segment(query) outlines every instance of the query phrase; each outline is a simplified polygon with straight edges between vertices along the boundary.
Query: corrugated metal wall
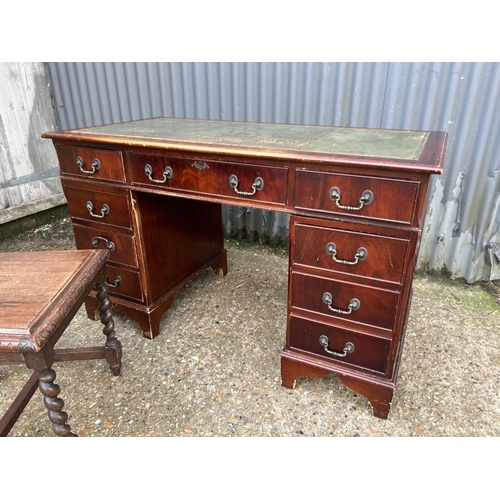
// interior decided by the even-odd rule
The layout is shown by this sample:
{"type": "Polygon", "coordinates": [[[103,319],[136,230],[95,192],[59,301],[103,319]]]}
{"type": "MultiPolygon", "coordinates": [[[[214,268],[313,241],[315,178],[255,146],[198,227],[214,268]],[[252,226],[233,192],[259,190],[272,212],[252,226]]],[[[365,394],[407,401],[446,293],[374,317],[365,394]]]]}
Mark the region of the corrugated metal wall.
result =
{"type": "MultiPolygon", "coordinates": [[[[500,123],[498,112],[500,93],[500,64],[496,63],[46,63],[61,129],[164,116],[304,124],[437,130],[449,132],[447,156],[444,175],[433,182],[426,227],[419,255],[418,269],[447,270],[453,275],[470,281],[500,279],[500,123]]],[[[223,214],[227,235],[276,242],[286,240],[288,232],[287,215],[225,206],[223,214]]]]}
{"type": "Polygon", "coordinates": [[[46,75],[46,69],[43,63],[14,63],[0,63],[0,224],[27,216],[66,202],[58,176],[57,160],[53,146],[40,139],[40,133],[56,128],[56,120],[46,75]]]}

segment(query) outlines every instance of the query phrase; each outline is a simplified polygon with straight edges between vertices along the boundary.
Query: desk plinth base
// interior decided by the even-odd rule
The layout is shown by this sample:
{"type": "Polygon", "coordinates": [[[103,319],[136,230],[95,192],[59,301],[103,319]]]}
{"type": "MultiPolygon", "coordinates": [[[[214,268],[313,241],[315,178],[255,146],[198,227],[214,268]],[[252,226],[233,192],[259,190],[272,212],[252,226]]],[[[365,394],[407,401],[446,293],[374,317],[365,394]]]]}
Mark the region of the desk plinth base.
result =
{"type": "Polygon", "coordinates": [[[395,381],[346,370],[338,369],[315,362],[307,357],[301,355],[285,348],[281,354],[281,385],[294,390],[297,378],[304,377],[324,378],[331,373],[337,374],[341,382],[350,389],[366,397],[372,408],[373,416],[387,420],[395,388],[395,381]]]}
{"type": "MultiPolygon", "coordinates": [[[[138,323],[144,337],[153,340],[160,332],[160,323],[163,315],[170,307],[173,303],[175,294],[187,284],[209,267],[214,270],[217,275],[221,277],[227,275],[227,249],[222,249],[219,253],[196,270],[157,300],[150,304],[133,303],[116,296],[112,296],[112,301],[121,313],[138,323]]],[[[95,298],[95,294],[91,294],[85,301],[85,305],[88,317],[93,320],[99,319],[98,302],[95,298]]]]}

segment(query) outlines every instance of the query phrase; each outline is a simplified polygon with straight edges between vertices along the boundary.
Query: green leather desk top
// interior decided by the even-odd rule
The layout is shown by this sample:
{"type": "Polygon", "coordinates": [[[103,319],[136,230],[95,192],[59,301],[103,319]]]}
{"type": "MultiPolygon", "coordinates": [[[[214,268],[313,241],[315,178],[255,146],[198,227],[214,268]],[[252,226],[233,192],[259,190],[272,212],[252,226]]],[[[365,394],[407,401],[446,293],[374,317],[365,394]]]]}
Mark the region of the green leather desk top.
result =
{"type": "Polygon", "coordinates": [[[305,153],[319,153],[333,155],[376,157],[398,160],[418,160],[430,132],[380,129],[369,129],[315,126],[219,121],[167,118],[155,118],[146,120],[78,129],[78,135],[103,135],[124,138],[165,140],[184,143],[203,144],[210,146],[235,147],[254,149],[259,148],[270,150],[289,150],[305,153]]]}

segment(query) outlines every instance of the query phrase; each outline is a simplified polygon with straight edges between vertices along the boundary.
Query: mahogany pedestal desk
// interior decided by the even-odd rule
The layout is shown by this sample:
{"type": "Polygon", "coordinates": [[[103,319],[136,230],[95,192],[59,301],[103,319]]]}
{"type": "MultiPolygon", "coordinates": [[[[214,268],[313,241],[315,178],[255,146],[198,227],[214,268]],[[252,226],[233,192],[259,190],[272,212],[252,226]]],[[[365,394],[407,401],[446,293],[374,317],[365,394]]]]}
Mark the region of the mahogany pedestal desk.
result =
{"type": "MultiPolygon", "coordinates": [[[[392,400],[410,302],[412,279],[421,232],[430,175],[442,173],[446,136],[444,132],[362,129],[165,118],[157,118],[67,131],[48,132],[42,135],[53,140],[60,164],[62,185],[69,204],[77,248],[109,248],[108,280],[113,301],[124,314],[137,321],[146,337],[153,339],[159,332],[160,320],[178,290],[209,266],[224,276],[227,271],[221,216],[221,203],[290,213],[289,284],[286,340],[281,357],[282,386],[293,388],[298,377],[322,377],[335,372],[346,386],[368,398],[377,417],[387,418],[392,400]]],[[[93,317],[96,305],[90,298],[86,303],[89,316],[93,317]]]]}
{"type": "Polygon", "coordinates": [[[106,277],[106,261],[109,250],[87,250],[3,253],[0,260],[0,364],[25,362],[28,367],[35,371],[0,421],[0,436],[6,436],[13,426],[38,386],[43,396],[54,433],[58,436],[75,436],[66,422],[68,415],[62,411],[65,402],[58,396],[60,389],[54,382],[56,374],[52,367],[54,361],[98,359],[105,358],[114,375],[119,375],[121,367],[121,345],[115,334],[110,301],[107,294],[106,277]],[[96,298],[106,340],[104,347],[54,349],[55,345],[89,293],[96,287],[96,298]]]}

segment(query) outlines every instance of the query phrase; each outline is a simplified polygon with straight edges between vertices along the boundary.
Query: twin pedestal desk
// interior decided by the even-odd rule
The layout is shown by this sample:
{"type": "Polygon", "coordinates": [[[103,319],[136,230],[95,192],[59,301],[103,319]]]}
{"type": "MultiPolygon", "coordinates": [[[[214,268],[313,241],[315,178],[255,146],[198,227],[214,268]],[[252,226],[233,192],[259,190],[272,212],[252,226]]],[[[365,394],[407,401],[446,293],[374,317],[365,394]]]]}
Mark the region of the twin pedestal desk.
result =
{"type": "MultiPolygon", "coordinates": [[[[388,417],[398,371],[411,296],[411,285],[421,233],[430,174],[441,174],[447,135],[441,132],[364,129],[164,118],[159,118],[66,131],[48,132],[43,137],[52,139],[59,159],[63,189],[69,205],[77,248],[109,248],[108,281],[111,298],[122,313],[136,321],[147,338],[158,336],[161,317],[173,302],[175,293],[209,266],[222,276],[228,273],[221,212],[221,203],[290,213],[287,332],[281,359],[281,385],[292,389],[299,377],[322,377],[335,372],[346,386],[370,400],[375,417],[388,417]]],[[[87,314],[94,319],[98,301],[91,296],[86,302],[87,314]]]]}

